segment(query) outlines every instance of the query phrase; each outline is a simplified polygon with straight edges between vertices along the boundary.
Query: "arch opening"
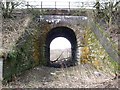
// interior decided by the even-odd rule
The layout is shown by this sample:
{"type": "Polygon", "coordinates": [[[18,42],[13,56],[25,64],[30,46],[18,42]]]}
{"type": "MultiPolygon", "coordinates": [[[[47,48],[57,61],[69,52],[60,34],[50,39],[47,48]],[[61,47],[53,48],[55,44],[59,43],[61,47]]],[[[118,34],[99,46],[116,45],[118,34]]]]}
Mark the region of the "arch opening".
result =
{"type": "MultiPolygon", "coordinates": [[[[46,45],[45,52],[45,56],[46,54],[45,58],[46,56],[47,66],[58,67],[58,68],[61,67],[66,67],[73,66],[77,64],[76,55],[77,47],[77,43],[76,36],[73,30],[67,27],[58,27],[54,28],[48,32],[46,40],[46,44],[45,47],[46,45]],[[59,63],[55,63],[51,62],[50,55],[50,48],[51,50],[50,46],[52,45],[52,41],[53,41],[58,38],[60,38],[60,37],[65,39],[70,43],[70,47],[71,55],[69,58],[66,58],[70,60],[68,60],[64,59],[63,62],[59,63]]],[[[62,55],[62,52],[61,53],[62,55]]]]}
{"type": "Polygon", "coordinates": [[[69,60],[70,57],[71,59],[71,43],[69,42],[70,41],[63,37],[58,37],[54,39],[53,39],[51,43],[50,44],[50,62],[59,63],[60,63],[65,60],[67,60],[65,61],[69,60]]]}

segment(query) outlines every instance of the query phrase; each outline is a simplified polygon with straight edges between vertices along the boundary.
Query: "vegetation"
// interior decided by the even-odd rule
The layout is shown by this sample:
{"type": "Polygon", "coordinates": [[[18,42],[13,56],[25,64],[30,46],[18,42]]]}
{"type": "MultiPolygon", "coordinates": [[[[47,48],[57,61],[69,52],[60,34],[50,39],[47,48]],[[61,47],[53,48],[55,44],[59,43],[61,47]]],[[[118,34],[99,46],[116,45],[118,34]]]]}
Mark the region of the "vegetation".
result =
{"type": "Polygon", "coordinates": [[[116,15],[118,14],[120,5],[119,6],[120,2],[120,1],[114,2],[114,0],[109,2],[104,2],[104,4],[101,4],[99,0],[97,0],[97,1],[94,7],[96,8],[94,12],[95,13],[94,16],[95,14],[95,19],[98,21],[105,20],[105,21],[108,25],[110,27],[114,19],[115,20],[117,18],[114,16],[118,16],[116,15]]]}
{"type": "Polygon", "coordinates": [[[88,28],[86,28],[86,31],[84,36],[85,46],[84,48],[83,46],[81,58],[81,63],[84,64],[90,64],[94,66],[97,70],[101,70],[108,71],[114,73],[118,71],[119,69],[120,71],[120,67],[119,64],[118,64],[112,60],[111,59],[109,55],[107,54],[105,50],[96,38],[96,37],[92,31],[88,28]]]}
{"type": "MultiPolygon", "coordinates": [[[[120,1],[113,2],[115,1],[105,2],[101,3],[100,0],[97,0],[95,5],[94,16],[95,17],[94,20],[96,22],[97,28],[99,28],[100,32],[102,32],[103,36],[105,36],[109,42],[111,42],[114,49],[118,52],[119,52],[118,49],[118,43],[117,39],[113,39],[116,38],[118,38],[116,32],[118,32],[119,28],[119,24],[118,24],[120,5],[119,6],[120,2],[120,1]],[[100,24],[102,26],[97,26],[100,24]],[[116,29],[117,31],[115,31],[116,29]]],[[[105,52],[106,48],[105,50],[101,45],[98,45],[99,41],[97,41],[97,40],[93,33],[88,29],[87,31],[89,39],[87,39],[88,45],[89,48],[91,53],[89,58],[88,61],[92,60],[91,63],[96,66],[100,66],[96,64],[100,64],[101,66],[105,66],[104,64],[108,64],[106,66],[110,66],[107,68],[113,68],[110,70],[113,70],[115,72],[119,70],[120,70],[120,65],[117,63],[111,60],[110,56],[105,52]],[[90,56],[93,55],[92,57],[90,56]],[[97,59],[97,63],[96,61],[97,59]],[[94,56],[96,57],[93,57],[94,56]]]]}
{"type": "MultiPolygon", "coordinates": [[[[95,35],[89,27],[90,26],[86,27],[86,31],[84,35],[84,42],[85,42],[84,46],[82,50],[81,59],[81,63],[84,64],[89,63],[99,70],[100,68],[101,70],[110,69],[107,71],[114,72],[118,72],[116,71],[120,70],[120,65],[112,60],[105,50],[107,49],[103,47],[97,39],[96,35],[95,35]]],[[[114,36],[117,34],[115,30],[117,29],[118,30],[119,25],[118,27],[117,21],[116,19],[120,17],[117,15],[119,12],[119,7],[120,1],[116,2],[110,1],[112,2],[104,2],[104,4],[102,3],[98,0],[97,0],[95,6],[94,5],[95,9],[93,14],[94,16],[94,21],[97,22],[93,24],[96,24],[97,28],[99,28],[99,29],[103,36],[105,36],[106,39],[111,43],[112,43],[112,47],[118,52],[119,52],[118,49],[118,43],[117,39],[112,39],[117,37],[118,36],[114,36]],[[113,36],[112,36],[113,34],[115,35],[113,36]]]]}
{"type": "Polygon", "coordinates": [[[21,4],[22,4],[22,1],[18,1],[14,0],[12,1],[6,2],[8,1],[4,2],[1,2],[2,5],[3,15],[4,18],[11,18],[12,16],[12,14],[13,10],[21,4]]]}
{"type": "MultiPolygon", "coordinates": [[[[17,41],[21,44],[24,44],[17,47],[16,47],[15,51],[13,51],[8,54],[7,61],[4,62],[4,71],[9,71],[4,73],[4,78],[7,80],[14,74],[23,72],[25,70],[36,65],[40,64],[40,62],[41,62],[43,66],[43,63],[47,64],[46,63],[44,59],[45,59],[44,51],[45,53],[45,45],[43,45],[45,40],[45,36],[48,31],[51,28],[47,27],[44,29],[34,22],[34,24],[32,22],[31,27],[32,25],[36,24],[37,27],[36,34],[34,34],[35,33],[35,29],[33,34],[33,36],[30,36],[29,33],[31,34],[31,32],[34,27],[32,27],[30,28],[30,32],[25,31],[24,34],[28,37],[23,37],[21,36],[22,39],[17,41]],[[45,31],[40,31],[40,29],[43,30],[45,31]],[[25,43],[20,43],[23,41],[25,43]],[[41,58],[41,61],[40,60],[41,58]]],[[[96,69],[101,70],[105,70],[109,72],[115,72],[118,70],[120,70],[120,67],[116,62],[112,61],[108,54],[106,53],[105,49],[101,46],[99,42],[96,38],[93,32],[87,26],[84,36],[84,40],[85,44],[82,50],[81,61],[82,64],[86,64],[88,63],[94,66],[96,69]]],[[[95,6],[94,7],[96,8],[94,13],[96,21],[98,22],[104,20],[105,22],[108,26],[107,28],[111,27],[112,23],[115,19],[114,15],[117,15],[117,13],[115,13],[119,11],[119,5],[120,1],[115,3],[115,4],[111,2],[110,3],[106,3],[104,7],[99,1],[97,1],[95,6]]],[[[6,18],[10,18],[12,17],[12,13],[15,8],[21,4],[22,3],[14,2],[4,2],[3,5],[2,9],[3,11],[3,17],[6,18]]],[[[38,17],[41,13],[43,15],[47,13],[47,10],[43,11],[31,9],[29,12],[35,17],[32,18],[34,18],[38,17]]],[[[39,23],[42,27],[43,22],[39,23]]],[[[1,57],[3,55],[1,54],[0,54],[1,57]]],[[[83,12],[82,10],[80,13],[83,12]]],[[[104,30],[103,33],[105,33],[104,30]]]]}

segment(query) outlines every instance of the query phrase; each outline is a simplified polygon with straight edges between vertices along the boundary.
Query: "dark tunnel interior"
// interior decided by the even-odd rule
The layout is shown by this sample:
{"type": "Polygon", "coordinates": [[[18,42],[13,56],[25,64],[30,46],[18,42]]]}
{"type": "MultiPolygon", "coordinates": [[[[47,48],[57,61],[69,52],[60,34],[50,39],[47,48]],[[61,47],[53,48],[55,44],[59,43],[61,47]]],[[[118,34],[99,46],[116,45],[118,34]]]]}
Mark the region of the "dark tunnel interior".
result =
{"type": "Polygon", "coordinates": [[[68,61],[70,61],[68,65],[67,62],[65,66],[69,67],[70,66],[76,65],[77,61],[76,58],[77,44],[76,36],[73,30],[67,27],[57,27],[55,28],[54,28],[48,32],[46,40],[45,54],[47,62],[47,66],[57,67],[61,67],[62,66],[58,63],[59,64],[51,63],[50,58],[50,44],[52,41],[54,39],[58,37],[63,37],[67,39],[68,39],[68,40],[71,44],[71,51],[72,55],[71,53],[71,59],[68,61]]]}

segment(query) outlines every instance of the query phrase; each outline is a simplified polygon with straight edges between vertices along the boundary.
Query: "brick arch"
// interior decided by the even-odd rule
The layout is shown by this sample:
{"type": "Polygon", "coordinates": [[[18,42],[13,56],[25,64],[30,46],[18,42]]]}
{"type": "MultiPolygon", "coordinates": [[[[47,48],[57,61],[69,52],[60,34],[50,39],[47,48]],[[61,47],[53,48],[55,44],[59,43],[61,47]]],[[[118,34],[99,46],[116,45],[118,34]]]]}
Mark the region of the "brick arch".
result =
{"type": "Polygon", "coordinates": [[[45,45],[46,43],[45,47],[46,45],[45,50],[45,55],[47,63],[47,65],[50,65],[50,44],[52,41],[54,39],[58,37],[63,37],[67,39],[71,44],[71,51],[72,55],[71,62],[72,60],[73,64],[76,64],[77,60],[76,61],[77,53],[77,41],[75,33],[72,29],[67,27],[61,26],[57,27],[56,27],[50,30],[47,34],[46,40],[45,43],[46,41],[45,45]]]}

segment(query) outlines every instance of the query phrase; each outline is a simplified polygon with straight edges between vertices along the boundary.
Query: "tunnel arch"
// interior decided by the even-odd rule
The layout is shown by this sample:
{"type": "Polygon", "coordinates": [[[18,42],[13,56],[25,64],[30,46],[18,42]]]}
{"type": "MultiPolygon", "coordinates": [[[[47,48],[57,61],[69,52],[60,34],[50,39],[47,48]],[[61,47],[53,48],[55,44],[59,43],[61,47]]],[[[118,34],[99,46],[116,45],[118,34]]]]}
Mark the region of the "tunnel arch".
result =
{"type": "Polygon", "coordinates": [[[46,40],[45,45],[46,43],[45,47],[46,45],[45,50],[45,55],[48,67],[49,66],[51,65],[50,60],[50,44],[52,41],[53,40],[58,37],[63,37],[67,39],[71,44],[71,54],[72,52],[71,56],[72,54],[71,60],[74,65],[76,64],[77,60],[76,61],[77,51],[77,41],[75,33],[72,29],[67,27],[60,26],[58,27],[52,28],[47,34],[46,40]]]}

